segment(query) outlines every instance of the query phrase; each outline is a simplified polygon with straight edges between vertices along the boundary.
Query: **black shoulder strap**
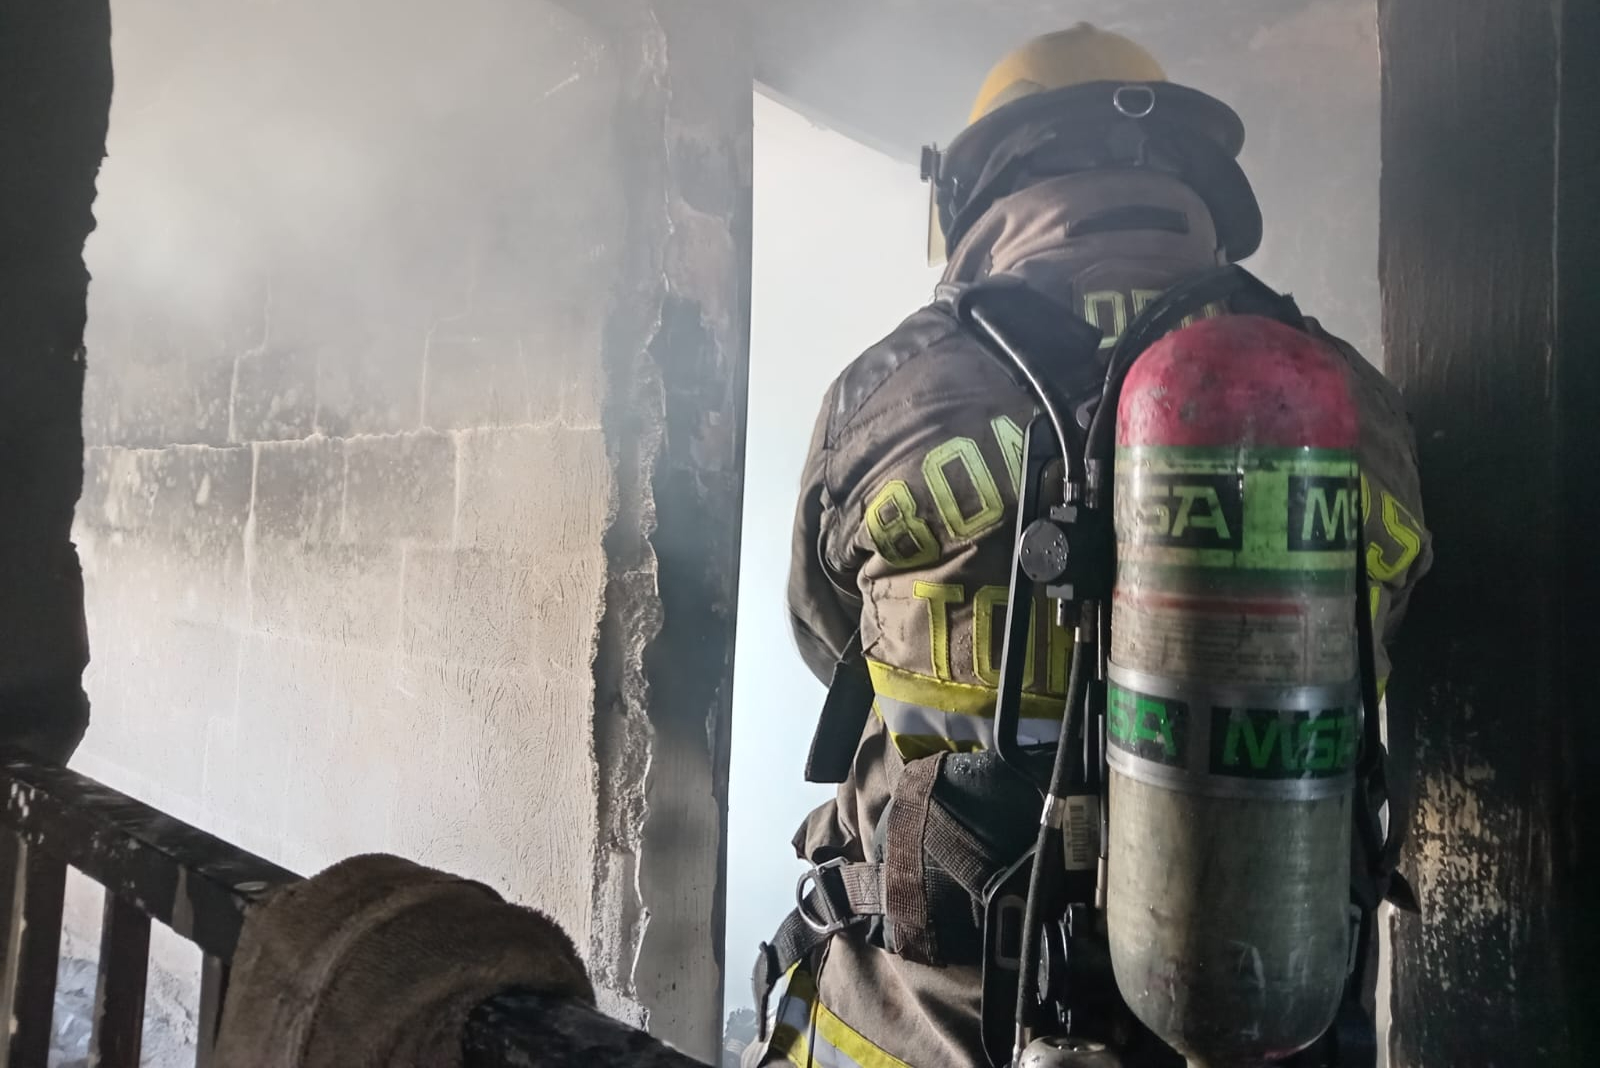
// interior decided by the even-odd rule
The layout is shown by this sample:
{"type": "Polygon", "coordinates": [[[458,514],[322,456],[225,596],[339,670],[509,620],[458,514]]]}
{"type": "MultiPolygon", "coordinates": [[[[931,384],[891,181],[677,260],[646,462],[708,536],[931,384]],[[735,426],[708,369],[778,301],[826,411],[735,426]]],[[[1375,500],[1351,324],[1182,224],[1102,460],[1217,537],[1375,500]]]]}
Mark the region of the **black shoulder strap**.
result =
{"type": "Polygon", "coordinates": [[[1135,360],[1154,343],[1181,326],[1185,320],[1212,304],[1225,303],[1231,312],[1271,318],[1304,332],[1306,321],[1291,296],[1277,293],[1239,265],[1228,265],[1210,269],[1172,286],[1145,307],[1123,332],[1111,354],[1102,397],[1088,434],[1087,455],[1092,460],[1110,457],[1116,404],[1124,378],[1135,360]]]}
{"type": "Polygon", "coordinates": [[[1119,362],[1128,363],[1156,341],[1178,327],[1183,320],[1213,303],[1227,303],[1231,312],[1272,318],[1301,331],[1307,330],[1304,318],[1291,296],[1275,292],[1238,264],[1209,270],[1171,286],[1144,308],[1124,332],[1116,347],[1117,352],[1126,354],[1121,362],[1113,355],[1113,367],[1119,362]]]}
{"type": "Polygon", "coordinates": [[[861,634],[858,629],[851,637],[835,666],[809,751],[805,771],[806,781],[814,783],[843,783],[847,778],[871,709],[875,694],[862,652],[861,634]]]}
{"type": "Polygon", "coordinates": [[[987,329],[975,330],[978,339],[1019,387],[1027,391],[1039,404],[1068,403],[1099,392],[1105,375],[1097,356],[1103,333],[1068,307],[1018,277],[1001,274],[964,286],[941,286],[935,295],[955,317],[970,329],[979,315],[1002,331],[1014,352],[995,352],[995,340],[987,329]]]}

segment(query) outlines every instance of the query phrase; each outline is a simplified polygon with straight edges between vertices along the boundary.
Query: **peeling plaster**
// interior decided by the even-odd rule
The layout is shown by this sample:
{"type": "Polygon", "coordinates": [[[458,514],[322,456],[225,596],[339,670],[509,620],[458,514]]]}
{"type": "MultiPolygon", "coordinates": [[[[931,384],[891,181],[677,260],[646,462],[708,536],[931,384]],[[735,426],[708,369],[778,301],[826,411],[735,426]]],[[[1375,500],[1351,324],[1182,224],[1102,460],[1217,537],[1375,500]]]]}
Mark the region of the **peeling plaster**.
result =
{"type": "Polygon", "coordinates": [[[662,205],[629,220],[635,282],[623,284],[608,330],[610,396],[604,421],[618,492],[605,537],[610,578],[595,664],[602,848],[597,869],[606,924],[591,931],[592,956],[605,968],[602,981],[642,1004],[655,1034],[704,1059],[713,1059],[720,1040],[722,909],[720,867],[725,857],[726,768],[743,436],[748,304],[749,73],[730,60],[741,53],[738,20],[711,3],[619,17],[619,39],[630,41],[643,60],[623,109],[622,138],[662,148],[654,166],[630,173],[629,203],[662,205]]]}

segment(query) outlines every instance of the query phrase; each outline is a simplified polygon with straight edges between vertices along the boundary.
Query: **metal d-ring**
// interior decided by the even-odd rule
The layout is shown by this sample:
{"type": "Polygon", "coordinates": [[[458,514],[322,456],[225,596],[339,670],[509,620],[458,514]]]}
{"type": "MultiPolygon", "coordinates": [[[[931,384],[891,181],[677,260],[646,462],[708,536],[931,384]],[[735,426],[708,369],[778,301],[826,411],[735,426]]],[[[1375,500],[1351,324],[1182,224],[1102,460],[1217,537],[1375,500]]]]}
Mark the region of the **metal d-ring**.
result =
{"type": "Polygon", "coordinates": [[[1121,86],[1114,91],[1112,99],[1113,106],[1125,116],[1137,119],[1149,116],[1153,111],[1156,104],[1156,96],[1154,90],[1146,85],[1133,84],[1121,86]]]}
{"type": "Polygon", "coordinates": [[[839,857],[814,865],[799,877],[795,893],[798,913],[805,924],[819,934],[832,936],[848,927],[848,920],[827,920],[814,916],[808,904],[807,884],[815,885],[824,904],[832,911],[832,903],[822,882],[821,874],[828,869],[842,868],[847,862],[845,857],[839,857]]]}

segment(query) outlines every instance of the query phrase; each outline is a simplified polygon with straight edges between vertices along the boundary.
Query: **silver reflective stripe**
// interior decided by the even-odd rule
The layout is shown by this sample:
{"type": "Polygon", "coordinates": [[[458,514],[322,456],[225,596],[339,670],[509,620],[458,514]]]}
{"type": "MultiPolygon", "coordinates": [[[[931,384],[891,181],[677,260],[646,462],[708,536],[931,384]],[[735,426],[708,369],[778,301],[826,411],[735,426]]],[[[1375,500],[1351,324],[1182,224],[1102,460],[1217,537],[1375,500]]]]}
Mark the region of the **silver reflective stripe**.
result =
{"type": "MultiPolygon", "coordinates": [[[[963,743],[975,743],[988,749],[993,743],[993,720],[991,715],[974,715],[948,712],[879,695],[876,699],[876,706],[886,725],[893,734],[940,737],[963,743]]],[[[1022,718],[1019,723],[1019,743],[1024,745],[1055,743],[1059,735],[1059,720],[1038,718],[1022,718]]]]}
{"type": "Polygon", "coordinates": [[[863,1068],[856,1061],[833,1045],[814,1029],[807,1037],[810,1055],[809,1064],[821,1068],[863,1068]]]}
{"type": "Polygon", "coordinates": [[[811,1008],[810,1003],[802,998],[790,996],[789,989],[793,971],[783,976],[774,987],[769,997],[768,1034],[772,1033],[778,1024],[785,1025],[804,1035],[810,1026],[811,1008]]]}
{"type": "MultiPolygon", "coordinates": [[[[769,1034],[779,1025],[793,1030],[798,1037],[798,1042],[784,1050],[782,1059],[816,1068],[864,1068],[821,1035],[813,1023],[813,1005],[804,998],[788,994],[792,972],[775,985],[772,997],[776,999],[776,1007],[769,1018],[769,1034]]],[[[783,1049],[782,1040],[774,1044],[783,1049]]]]}
{"type": "Polygon", "coordinates": [[[787,1062],[805,1068],[911,1068],[907,1064],[877,1046],[817,1002],[812,978],[797,967],[774,986],[774,996],[779,999],[778,1007],[769,1018],[769,1025],[773,1025],[772,1038],[760,1062],[765,1065],[787,1062]]]}
{"type": "Polygon", "coordinates": [[[1107,762],[1114,771],[1149,785],[1177,791],[1226,798],[1313,801],[1349,792],[1355,781],[1353,768],[1324,777],[1256,777],[1213,768],[1213,722],[1221,716],[1225,725],[1235,709],[1259,709],[1291,712],[1343,709],[1354,719],[1357,738],[1360,732],[1361,701],[1358,680],[1323,685],[1222,684],[1168,678],[1123,667],[1111,662],[1107,675],[1112,687],[1112,728],[1108,733],[1107,762]],[[1181,735],[1188,749],[1172,764],[1143,757],[1116,739],[1116,691],[1120,689],[1133,697],[1146,695],[1182,703],[1185,725],[1181,735]]]}

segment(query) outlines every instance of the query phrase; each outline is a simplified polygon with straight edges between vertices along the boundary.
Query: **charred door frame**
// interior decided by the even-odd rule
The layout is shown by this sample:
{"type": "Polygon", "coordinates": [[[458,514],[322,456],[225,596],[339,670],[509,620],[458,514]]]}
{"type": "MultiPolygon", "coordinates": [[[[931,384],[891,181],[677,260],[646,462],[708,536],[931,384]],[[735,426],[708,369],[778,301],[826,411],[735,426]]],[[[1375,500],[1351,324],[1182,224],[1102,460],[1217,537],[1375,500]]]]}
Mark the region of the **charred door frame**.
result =
{"type": "Polygon", "coordinates": [[[1392,1065],[1590,1065],[1596,1054],[1596,876],[1600,722],[1591,709],[1600,626],[1600,501],[1595,468],[1600,452],[1600,161],[1600,11],[1571,0],[1381,0],[1384,97],[1381,262],[1389,372],[1403,388],[1416,422],[1428,519],[1436,535],[1436,568],[1419,589],[1391,690],[1391,740],[1415,753],[1418,803],[1406,865],[1421,893],[1425,915],[1394,921],[1392,1065]]]}

